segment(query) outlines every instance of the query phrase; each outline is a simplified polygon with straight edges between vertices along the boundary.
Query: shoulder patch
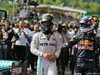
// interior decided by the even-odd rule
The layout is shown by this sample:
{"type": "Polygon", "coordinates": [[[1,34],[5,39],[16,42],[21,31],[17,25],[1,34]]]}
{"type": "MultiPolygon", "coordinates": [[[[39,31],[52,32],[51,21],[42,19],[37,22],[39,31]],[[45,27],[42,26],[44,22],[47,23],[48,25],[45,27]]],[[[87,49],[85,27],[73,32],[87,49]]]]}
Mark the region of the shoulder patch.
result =
{"type": "Polygon", "coordinates": [[[74,40],[73,39],[73,37],[72,37],[70,41],[74,40]]]}
{"type": "Polygon", "coordinates": [[[16,34],[16,32],[13,33],[16,34]]]}
{"type": "Polygon", "coordinates": [[[94,40],[93,36],[91,39],[92,40],[94,40]]]}

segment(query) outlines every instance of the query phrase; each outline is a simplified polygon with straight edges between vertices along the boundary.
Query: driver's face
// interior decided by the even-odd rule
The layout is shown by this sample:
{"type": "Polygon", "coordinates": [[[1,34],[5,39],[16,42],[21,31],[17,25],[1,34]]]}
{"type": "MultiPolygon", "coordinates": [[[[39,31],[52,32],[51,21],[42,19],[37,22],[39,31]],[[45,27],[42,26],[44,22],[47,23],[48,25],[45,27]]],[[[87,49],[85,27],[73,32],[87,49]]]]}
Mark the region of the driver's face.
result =
{"type": "Polygon", "coordinates": [[[46,21],[42,24],[46,25],[50,25],[50,22],[48,21],[46,21]]]}
{"type": "Polygon", "coordinates": [[[82,24],[82,27],[87,27],[89,25],[85,24],[82,24]]]}

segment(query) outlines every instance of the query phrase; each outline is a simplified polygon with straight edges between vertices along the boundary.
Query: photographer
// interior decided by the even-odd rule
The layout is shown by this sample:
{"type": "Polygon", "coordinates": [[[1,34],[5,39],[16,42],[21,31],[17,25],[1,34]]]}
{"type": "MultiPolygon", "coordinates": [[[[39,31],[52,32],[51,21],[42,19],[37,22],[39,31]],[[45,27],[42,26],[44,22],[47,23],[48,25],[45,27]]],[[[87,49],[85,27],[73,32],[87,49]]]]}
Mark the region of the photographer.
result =
{"type": "MultiPolygon", "coordinates": [[[[33,18],[34,14],[37,14],[36,10],[32,10],[34,11],[31,10],[29,12],[28,10],[28,15],[27,16],[29,21],[31,21],[33,18]]],[[[30,9],[30,8],[29,7],[29,9],[30,9]]]]}
{"type": "MultiPolygon", "coordinates": [[[[66,59],[68,59],[67,57],[68,57],[69,53],[68,51],[66,52],[66,49],[65,48],[63,48],[63,45],[68,42],[70,40],[70,38],[71,37],[68,31],[68,26],[67,26],[67,23],[64,23],[63,25],[60,24],[58,25],[58,32],[60,36],[60,43],[61,43],[61,46],[62,48],[61,48],[61,53],[59,59],[58,59],[58,64],[61,62],[61,75],[65,75],[65,66],[66,66],[66,59]]],[[[67,64],[68,64],[68,60],[67,60],[67,64]]],[[[60,75],[60,71],[58,70],[60,75]]],[[[58,69],[59,69],[59,68],[58,69]]]]}
{"type": "Polygon", "coordinates": [[[34,24],[39,24],[39,19],[37,14],[38,13],[34,14],[33,15],[31,22],[34,26],[34,24]]]}

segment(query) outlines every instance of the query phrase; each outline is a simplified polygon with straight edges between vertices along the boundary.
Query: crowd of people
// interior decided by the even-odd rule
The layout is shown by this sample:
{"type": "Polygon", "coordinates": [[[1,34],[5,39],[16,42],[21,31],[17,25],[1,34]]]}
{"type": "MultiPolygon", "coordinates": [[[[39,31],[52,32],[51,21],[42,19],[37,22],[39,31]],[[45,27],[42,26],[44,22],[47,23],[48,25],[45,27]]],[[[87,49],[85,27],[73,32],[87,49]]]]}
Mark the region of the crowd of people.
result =
{"type": "MultiPolygon", "coordinates": [[[[39,19],[40,18],[41,18],[42,15],[48,12],[43,10],[37,11],[33,10],[33,8],[29,6],[21,5],[18,6],[17,15],[20,17],[24,17],[27,13],[27,16],[28,20],[32,19],[33,13],[37,13],[39,19]]],[[[69,20],[74,20],[74,16],[73,18],[72,14],[67,14],[69,15],[62,14],[55,12],[51,11],[50,14],[53,14],[55,20],[61,20],[61,19],[64,20],[71,21],[69,20]],[[59,15],[60,15],[60,16],[59,17],[59,15]]],[[[13,18],[12,23],[14,19],[14,18],[13,18]]],[[[16,19],[17,18],[15,18],[15,19],[16,19]]],[[[57,21],[57,22],[58,22],[59,21],[57,21]]]]}
{"type": "Polygon", "coordinates": [[[0,32],[1,50],[1,59],[8,60],[15,60],[25,62],[23,61],[28,60],[28,68],[31,63],[31,72],[33,72],[37,71],[37,73],[39,75],[57,75],[57,71],[59,75],[65,75],[65,69],[70,63],[70,67],[71,73],[73,75],[85,75],[88,73],[94,73],[94,67],[97,74],[98,73],[100,72],[100,65],[98,69],[99,62],[100,51],[96,51],[96,50],[99,50],[99,43],[93,41],[93,39],[97,39],[95,41],[99,39],[94,37],[100,37],[99,28],[98,30],[99,24],[99,20],[97,16],[92,16],[92,20],[91,21],[90,17],[86,18],[86,17],[81,19],[80,21],[80,25],[77,23],[73,21],[72,21],[68,24],[67,22],[59,21],[59,23],[57,24],[53,23],[53,15],[48,13],[41,16],[41,19],[38,18],[38,13],[37,15],[36,11],[32,11],[34,12],[30,15],[30,18],[26,17],[28,16],[26,15],[22,18],[21,16],[16,24],[15,24],[6,19],[5,18],[1,20],[0,25],[2,27],[0,32]],[[95,53],[96,52],[95,61],[94,58],[92,59],[94,56],[90,55],[95,53]],[[36,61],[37,63],[37,70],[34,64],[36,61]],[[76,35],[81,35],[79,36],[76,39],[76,35]],[[77,68],[75,64],[75,63],[77,62],[77,68]],[[95,67],[92,65],[96,64],[95,67]],[[85,34],[89,32],[90,34],[85,34]],[[93,60],[94,61],[96,62],[94,64],[93,60]],[[86,62],[85,64],[84,66],[84,62],[86,62]],[[85,60],[86,58],[87,60],[87,61],[85,60]],[[94,24],[93,26],[91,25],[94,24]],[[56,67],[57,64],[57,69],[56,67]],[[94,45],[95,43],[95,47],[94,45]],[[99,52],[99,56],[98,53],[99,52]],[[77,61],[76,59],[77,57],[77,61]]]}

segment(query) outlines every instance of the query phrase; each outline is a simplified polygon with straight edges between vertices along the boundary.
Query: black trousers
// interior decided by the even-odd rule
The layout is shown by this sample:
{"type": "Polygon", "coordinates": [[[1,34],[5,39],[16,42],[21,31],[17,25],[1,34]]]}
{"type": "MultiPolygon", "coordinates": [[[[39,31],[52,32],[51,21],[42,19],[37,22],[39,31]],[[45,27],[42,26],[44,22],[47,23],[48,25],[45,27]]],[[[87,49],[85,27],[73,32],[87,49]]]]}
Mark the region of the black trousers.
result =
{"type": "MultiPolygon", "coordinates": [[[[75,48],[74,51],[74,55],[70,55],[70,68],[72,75],[74,75],[74,71],[76,60],[77,54],[77,50],[79,49],[75,48]]],[[[70,54],[71,54],[71,53],[70,52],[70,54]]]]}
{"type": "Polygon", "coordinates": [[[29,59],[29,63],[31,64],[31,69],[35,71],[35,67],[37,63],[37,59],[38,57],[30,52],[29,53],[29,57],[28,55],[29,59]],[[33,64],[36,63],[35,65],[33,64]]]}
{"type": "Polygon", "coordinates": [[[65,51],[67,50],[64,48],[62,48],[61,51],[59,58],[59,59],[61,62],[61,75],[65,75],[65,71],[66,63],[68,66],[68,63],[69,51],[65,51]],[[66,59],[67,59],[67,60],[66,61],[66,59]]]}
{"type": "Polygon", "coordinates": [[[36,64],[34,63],[37,63],[37,58],[39,57],[31,53],[29,45],[26,50],[26,55],[25,53],[26,56],[25,57],[26,59],[24,60],[28,60],[28,68],[30,63],[31,66],[31,69],[35,71],[35,68],[36,64]],[[35,65],[34,66],[34,64],[35,64],[35,65]]]}
{"type": "Polygon", "coordinates": [[[15,50],[18,62],[19,61],[21,60],[23,63],[25,60],[25,56],[26,46],[23,46],[15,45],[15,50]]]}
{"type": "Polygon", "coordinates": [[[75,73],[80,73],[82,75],[95,75],[93,74],[95,71],[95,66],[94,61],[89,61],[79,60],[81,61],[77,61],[75,67],[75,71],[74,75],[80,75],[75,73]]]}

